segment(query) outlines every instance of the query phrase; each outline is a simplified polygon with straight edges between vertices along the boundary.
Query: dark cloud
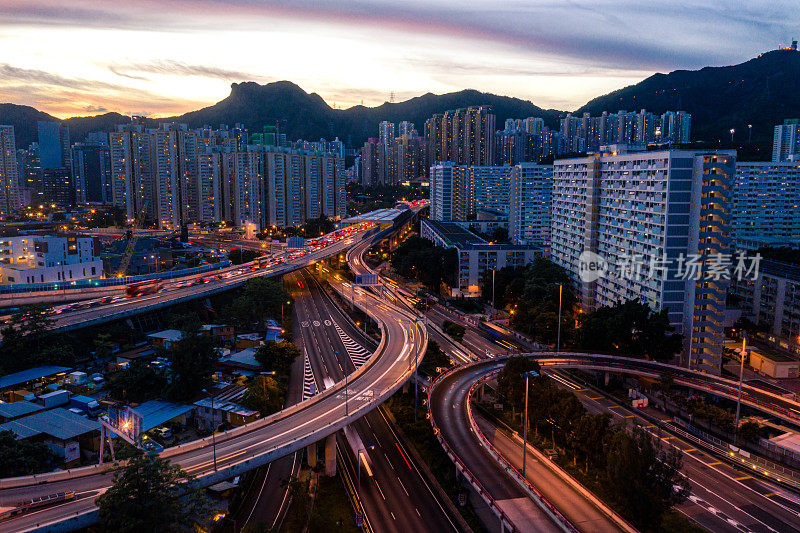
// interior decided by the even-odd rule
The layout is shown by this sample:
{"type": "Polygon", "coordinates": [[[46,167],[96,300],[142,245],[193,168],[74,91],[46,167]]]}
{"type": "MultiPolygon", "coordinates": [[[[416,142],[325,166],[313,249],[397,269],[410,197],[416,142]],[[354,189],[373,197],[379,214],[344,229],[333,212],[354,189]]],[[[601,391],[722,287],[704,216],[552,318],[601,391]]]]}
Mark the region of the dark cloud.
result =
{"type": "Polygon", "coordinates": [[[109,69],[116,74],[125,77],[138,80],[146,80],[147,77],[138,74],[161,74],[181,76],[196,76],[221,79],[229,81],[254,81],[265,82],[274,80],[263,76],[236,70],[231,70],[210,66],[189,64],[171,60],[164,60],[145,63],[136,63],[120,65],[110,65],[109,69]]]}
{"type": "Polygon", "coordinates": [[[592,65],[598,62],[615,69],[668,70],[731,62],[751,57],[777,39],[787,40],[800,13],[800,3],[795,0],[694,0],[689,4],[678,0],[655,2],[632,0],[601,2],[594,0],[505,2],[487,1],[456,2],[452,0],[395,2],[375,0],[226,0],[129,0],[124,3],[72,0],[67,4],[57,0],[6,0],[0,8],[0,25],[37,24],[176,31],[201,31],[222,28],[229,30],[268,30],[275,18],[342,26],[354,31],[395,30],[412,34],[463,37],[510,47],[536,57],[563,58],[592,65]]]}
{"type": "Polygon", "coordinates": [[[84,110],[91,113],[104,113],[109,111],[109,109],[105,107],[101,106],[92,105],[84,106],[84,110]]]}
{"type": "Polygon", "coordinates": [[[65,88],[87,90],[91,89],[116,90],[128,90],[128,88],[120,85],[111,84],[99,81],[64,77],[44,71],[33,69],[27,69],[16,67],[5,63],[0,65],[0,85],[6,85],[10,83],[21,82],[26,82],[34,84],[55,86],[65,88]]]}

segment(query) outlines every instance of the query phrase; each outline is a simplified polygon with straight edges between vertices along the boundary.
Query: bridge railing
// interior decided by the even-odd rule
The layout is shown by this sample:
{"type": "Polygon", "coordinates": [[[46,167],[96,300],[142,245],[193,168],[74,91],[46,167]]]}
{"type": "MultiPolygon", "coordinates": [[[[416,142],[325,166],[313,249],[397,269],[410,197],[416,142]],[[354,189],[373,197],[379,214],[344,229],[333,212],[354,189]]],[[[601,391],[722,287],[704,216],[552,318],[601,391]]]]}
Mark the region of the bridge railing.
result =
{"type": "Polygon", "coordinates": [[[458,470],[471,485],[476,492],[484,501],[498,518],[503,526],[513,533],[519,531],[515,524],[486,489],[479,479],[472,473],[443,437],[434,417],[431,400],[434,389],[441,381],[446,374],[441,374],[431,385],[428,389],[428,404],[429,416],[435,436],[446,453],[458,470]]]}

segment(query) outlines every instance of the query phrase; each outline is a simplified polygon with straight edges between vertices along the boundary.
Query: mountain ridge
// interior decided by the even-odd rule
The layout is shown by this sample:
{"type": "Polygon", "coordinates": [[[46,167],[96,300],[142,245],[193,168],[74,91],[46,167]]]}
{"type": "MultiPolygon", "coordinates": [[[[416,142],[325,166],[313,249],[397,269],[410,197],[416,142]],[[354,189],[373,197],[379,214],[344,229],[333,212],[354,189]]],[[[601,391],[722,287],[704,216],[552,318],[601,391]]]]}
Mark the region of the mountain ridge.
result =
{"type": "MultiPolygon", "coordinates": [[[[768,158],[773,127],[784,119],[800,116],[800,99],[795,97],[800,91],[800,51],[781,49],[767,52],[737,65],[704,67],[698,70],[676,70],[669,73],[656,73],[640,82],[592,99],[572,114],[631,111],[644,108],[655,113],[662,113],[667,110],[683,110],[692,114],[692,137],[720,145],[729,141],[729,129],[736,129],[738,142],[743,142],[751,132],[755,157],[768,158]]],[[[261,85],[251,81],[232,83],[230,95],[214,104],[176,116],[147,120],[154,127],[160,122],[175,121],[188,123],[190,127],[242,123],[253,133],[277,122],[290,140],[301,138],[312,140],[337,136],[349,146],[358,147],[369,137],[377,137],[378,123],[383,120],[395,122],[406,120],[414,123],[419,133],[423,133],[424,121],[432,115],[446,110],[473,105],[491,105],[497,118],[497,128],[501,129],[506,118],[542,117],[549,127],[557,129],[559,118],[566,115],[565,111],[539,108],[531,101],[469,89],[437,95],[429,92],[402,102],[387,102],[375,107],[358,105],[345,109],[332,109],[318,93],[308,93],[293,82],[284,80],[261,85]]],[[[60,120],[32,107],[13,104],[0,104],[0,123],[15,125],[18,148],[36,140],[36,120],[60,120]]],[[[68,118],[60,121],[70,126],[72,142],[79,141],[90,131],[108,131],[116,124],[126,122],[129,118],[118,113],[105,113],[100,115],[68,118]]]]}

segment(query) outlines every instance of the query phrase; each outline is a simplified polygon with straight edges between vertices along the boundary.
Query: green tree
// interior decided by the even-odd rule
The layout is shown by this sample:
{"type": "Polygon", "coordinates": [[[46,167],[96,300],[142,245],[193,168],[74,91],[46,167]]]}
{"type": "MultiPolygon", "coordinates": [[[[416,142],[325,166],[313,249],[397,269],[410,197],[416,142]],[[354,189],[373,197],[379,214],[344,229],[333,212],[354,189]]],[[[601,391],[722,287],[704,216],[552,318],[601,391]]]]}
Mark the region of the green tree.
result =
{"type": "Polygon", "coordinates": [[[753,442],[757,440],[760,436],[761,427],[759,423],[751,420],[749,420],[739,425],[738,431],[738,435],[745,441],[749,442],[753,442]]]}
{"type": "Polygon", "coordinates": [[[284,394],[278,384],[272,377],[259,375],[251,383],[242,398],[242,405],[250,409],[257,410],[262,417],[267,416],[278,411],[282,408],[284,401],[284,394]]]}
{"type": "Polygon", "coordinates": [[[506,244],[510,243],[509,234],[508,228],[503,227],[499,226],[494,228],[491,235],[491,241],[495,243],[499,243],[506,244]]]}
{"type": "Polygon", "coordinates": [[[674,375],[668,371],[661,374],[658,380],[655,384],[655,387],[663,401],[663,405],[665,412],[667,407],[666,403],[671,394],[671,390],[674,383],[674,375]]]}
{"type": "Polygon", "coordinates": [[[108,333],[100,333],[94,340],[94,352],[95,358],[102,359],[110,358],[116,345],[111,340],[111,335],[108,333]]]}
{"type": "Polygon", "coordinates": [[[438,293],[443,282],[449,285],[454,285],[457,267],[457,255],[454,249],[447,249],[435,245],[426,239],[416,236],[412,236],[402,243],[392,254],[391,263],[394,269],[403,276],[416,279],[423,283],[430,291],[438,293]]]}
{"type": "Polygon", "coordinates": [[[586,460],[588,469],[588,463],[597,464],[603,464],[604,457],[603,452],[603,444],[610,429],[610,415],[606,414],[601,414],[595,415],[586,413],[582,416],[577,423],[574,430],[573,435],[575,446],[579,452],[583,454],[586,460]]]}
{"type": "Polygon", "coordinates": [[[540,372],[540,367],[537,361],[528,357],[520,356],[514,356],[507,360],[503,368],[499,373],[497,378],[498,386],[498,392],[512,408],[512,414],[523,410],[524,405],[525,385],[525,377],[522,375],[530,371],[540,372]]]}
{"type": "MultiPolygon", "coordinates": [[[[569,276],[563,268],[546,259],[539,258],[523,267],[517,268],[507,267],[494,272],[494,285],[495,307],[512,310],[511,323],[514,328],[529,335],[539,342],[551,344],[556,343],[558,326],[559,293],[561,289],[561,325],[562,343],[573,337],[574,311],[576,301],[569,276]]],[[[487,271],[482,281],[481,291],[485,299],[491,298],[493,293],[492,271],[487,271]]]]}
{"type": "MultiPolygon", "coordinates": [[[[2,336],[2,345],[0,345],[0,371],[7,373],[15,372],[41,363],[44,359],[42,355],[43,350],[51,345],[53,334],[50,328],[54,324],[48,308],[37,304],[28,306],[13,314],[0,332],[2,336]]],[[[62,357],[69,354],[55,353],[58,359],[47,363],[54,364],[70,362],[69,357],[62,357]]]]}
{"type": "Polygon", "coordinates": [[[430,376],[435,376],[437,367],[450,367],[451,365],[450,358],[440,347],[438,343],[432,340],[429,340],[427,346],[426,351],[420,364],[419,369],[423,374],[430,376]]]}
{"type": "Polygon", "coordinates": [[[115,472],[113,485],[96,500],[104,530],[122,533],[131,533],[192,531],[196,519],[203,519],[210,512],[211,506],[204,493],[194,482],[194,478],[167,460],[157,456],[139,455],[129,460],[128,464],[115,472]]]}
{"type": "Polygon", "coordinates": [[[200,335],[196,332],[184,332],[183,338],[179,341],[173,343],[169,349],[160,351],[167,357],[169,364],[169,374],[170,382],[167,388],[167,396],[176,401],[186,401],[192,399],[204,389],[211,385],[211,377],[219,357],[219,352],[210,336],[200,335]]]}
{"type": "Polygon", "coordinates": [[[232,320],[238,327],[249,328],[255,326],[259,327],[263,326],[264,321],[270,318],[277,318],[281,316],[282,307],[286,306],[284,313],[292,314],[286,303],[291,301],[281,282],[266,277],[256,277],[247,281],[241,290],[241,294],[232,301],[224,314],[232,320]]]}
{"type": "Polygon", "coordinates": [[[309,516],[309,506],[311,502],[309,491],[310,483],[308,479],[304,481],[292,476],[283,483],[288,489],[288,494],[292,503],[289,512],[293,517],[295,523],[300,523],[305,524],[309,516]]]}
{"type": "Polygon", "coordinates": [[[171,313],[169,316],[167,321],[169,328],[178,330],[185,334],[190,334],[196,332],[200,329],[201,323],[197,314],[192,312],[187,312],[185,313],[171,313]]]}
{"type": "Polygon", "coordinates": [[[232,264],[239,265],[250,262],[254,260],[258,257],[262,255],[262,253],[254,250],[244,250],[236,248],[229,251],[228,258],[232,264]]]}
{"type": "Polygon", "coordinates": [[[652,360],[666,362],[671,361],[675,354],[681,351],[683,344],[683,336],[670,332],[674,329],[670,324],[666,309],[656,313],[645,303],[634,300],[630,300],[613,306],[603,307],[581,316],[577,343],[582,349],[631,357],[642,357],[652,360]]]}
{"type": "Polygon", "coordinates": [[[300,354],[299,350],[293,343],[286,341],[280,342],[268,341],[259,347],[254,355],[256,359],[262,366],[264,370],[271,371],[275,371],[276,375],[284,379],[288,376],[292,365],[294,361],[300,354]]]}
{"type": "Polygon", "coordinates": [[[466,330],[465,326],[460,324],[455,323],[449,320],[444,320],[442,326],[442,330],[448,335],[457,341],[462,343],[466,330]]]}
{"type": "Polygon", "coordinates": [[[116,400],[128,403],[140,403],[161,396],[167,387],[168,382],[162,371],[158,370],[141,360],[134,360],[127,368],[117,373],[108,385],[109,395],[116,400]]]}
{"type": "Polygon", "coordinates": [[[43,443],[23,440],[17,440],[15,433],[9,430],[0,431],[0,478],[30,475],[50,470],[56,458],[55,454],[43,443]]]}
{"type": "Polygon", "coordinates": [[[606,443],[607,449],[604,477],[615,504],[640,529],[650,531],[657,529],[665,513],[673,506],[685,500],[689,492],[688,483],[679,475],[682,462],[680,453],[671,447],[666,449],[657,444],[642,428],[634,427],[631,435],[620,429],[610,433],[606,443]]]}

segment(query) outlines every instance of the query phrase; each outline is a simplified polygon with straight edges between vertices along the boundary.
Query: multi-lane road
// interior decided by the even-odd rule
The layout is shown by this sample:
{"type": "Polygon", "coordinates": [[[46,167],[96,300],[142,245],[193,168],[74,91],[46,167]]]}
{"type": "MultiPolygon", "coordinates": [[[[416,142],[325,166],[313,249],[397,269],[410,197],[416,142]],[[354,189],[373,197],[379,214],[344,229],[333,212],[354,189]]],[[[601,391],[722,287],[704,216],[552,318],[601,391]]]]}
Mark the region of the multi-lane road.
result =
{"type": "MultiPolygon", "coordinates": [[[[372,410],[395,391],[410,377],[413,366],[426,344],[426,330],[414,315],[381,301],[367,292],[356,292],[355,303],[369,310],[370,315],[382,326],[383,340],[376,355],[354,373],[348,383],[346,396],[341,382],[298,405],[256,422],[215,436],[218,471],[214,470],[212,443],[208,438],[167,449],[163,454],[190,473],[195,475],[206,485],[268,463],[294,452],[335,432],[372,410]]],[[[43,528],[50,524],[68,521],[76,527],[92,522],[96,518],[95,497],[111,486],[112,476],[106,468],[97,466],[25,478],[0,480],[0,506],[13,506],[24,498],[42,496],[66,490],[75,490],[76,500],[3,522],[3,530],[20,531],[43,528]]],[[[306,256],[310,263],[314,258],[306,256]]]]}
{"type": "MultiPolygon", "coordinates": [[[[351,424],[349,428],[357,434],[364,447],[362,453],[368,457],[372,476],[367,475],[366,468],[362,468],[362,479],[360,497],[365,509],[366,518],[373,531],[387,532],[424,531],[456,531],[455,527],[407,452],[382,412],[379,408],[351,424]]],[[[325,292],[321,284],[306,269],[292,275],[289,280],[302,330],[303,342],[319,387],[324,387],[324,377],[339,381],[356,370],[356,366],[363,363],[365,354],[371,354],[375,348],[374,341],[364,336],[362,330],[358,329],[325,292]]],[[[348,459],[346,466],[357,469],[350,474],[354,480],[358,478],[356,453],[343,437],[338,441],[348,459]]]]}
{"type": "MultiPolygon", "coordinates": [[[[211,281],[183,287],[177,282],[165,283],[167,291],[131,298],[120,297],[114,301],[55,315],[53,328],[61,330],[69,330],[98,324],[153,310],[232,289],[241,286],[249,279],[262,276],[279,276],[307,266],[317,261],[343,252],[358,242],[366,235],[367,231],[361,231],[347,236],[327,246],[294,258],[285,257],[274,261],[267,267],[251,270],[245,267],[235,268],[228,271],[225,276],[218,277],[216,272],[197,276],[211,281]]],[[[124,294],[124,288],[120,287],[120,295],[124,294]]]]}

